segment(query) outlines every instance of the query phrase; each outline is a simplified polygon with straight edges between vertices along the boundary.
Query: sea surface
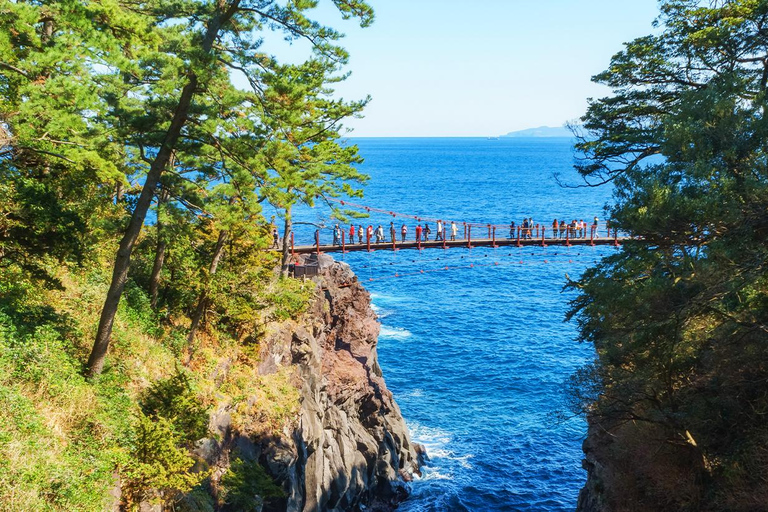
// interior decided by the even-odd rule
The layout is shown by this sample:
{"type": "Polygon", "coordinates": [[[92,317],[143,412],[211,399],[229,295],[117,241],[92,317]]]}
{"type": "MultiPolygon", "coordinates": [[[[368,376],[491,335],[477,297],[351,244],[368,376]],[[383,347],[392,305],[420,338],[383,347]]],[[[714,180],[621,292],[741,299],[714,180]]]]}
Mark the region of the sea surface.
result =
{"type": "MultiPolygon", "coordinates": [[[[583,418],[555,421],[554,414],[564,411],[564,385],[570,374],[593,356],[593,347],[576,342],[576,326],[563,320],[573,293],[562,291],[568,278],[577,279],[585,269],[615,249],[607,247],[503,248],[491,248],[382,251],[336,255],[351,265],[369,291],[382,325],[378,349],[383,374],[405,417],[414,442],[425,444],[430,458],[422,477],[412,483],[412,497],[400,507],[402,511],[573,511],[586,475],[581,468],[581,444],[587,430],[583,418]]],[[[371,176],[363,198],[354,201],[375,208],[421,216],[471,222],[520,224],[525,216],[550,226],[554,218],[588,220],[598,215],[603,229],[603,206],[611,199],[609,188],[570,188],[557,185],[555,173],[566,183],[578,185],[570,139],[386,138],[352,140],[366,160],[360,169],[371,176]]],[[[332,239],[327,208],[298,211],[298,221],[326,225],[321,231],[324,244],[332,239]]],[[[416,220],[373,213],[364,224],[383,225],[388,236],[389,221],[408,224],[412,239],[416,220]]],[[[310,242],[315,226],[297,224],[297,245],[310,242]]]]}

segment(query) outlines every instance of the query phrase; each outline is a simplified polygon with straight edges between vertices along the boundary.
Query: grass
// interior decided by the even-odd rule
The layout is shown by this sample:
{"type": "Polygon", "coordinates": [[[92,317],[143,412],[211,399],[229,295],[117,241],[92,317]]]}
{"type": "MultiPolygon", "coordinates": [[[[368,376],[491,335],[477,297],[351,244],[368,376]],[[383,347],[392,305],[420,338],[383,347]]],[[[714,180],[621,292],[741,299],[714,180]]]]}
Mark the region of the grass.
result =
{"type": "MultiPolygon", "coordinates": [[[[119,309],[105,372],[92,383],[83,378],[83,361],[87,358],[107,284],[106,276],[98,272],[76,273],[61,268],[59,277],[64,289],[47,289],[25,280],[11,269],[0,270],[0,431],[0,511],[102,511],[114,505],[112,494],[119,474],[123,487],[123,505],[132,509],[141,497],[177,505],[178,510],[203,510],[211,504],[197,484],[209,474],[199,471],[186,448],[205,431],[208,411],[228,403],[235,409],[236,427],[254,436],[278,434],[296,421],[300,399],[289,367],[267,376],[257,375],[259,339],[250,339],[246,346],[222,331],[202,332],[189,371],[179,369],[184,349],[185,320],[161,322],[150,308],[148,298],[141,288],[129,285],[119,309]],[[165,401],[160,398],[175,392],[179,396],[165,401]],[[181,374],[181,384],[173,379],[181,374]]],[[[311,293],[310,286],[290,281],[282,285],[271,283],[262,299],[265,306],[253,324],[299,315],[306,309],[311,293]]]]}

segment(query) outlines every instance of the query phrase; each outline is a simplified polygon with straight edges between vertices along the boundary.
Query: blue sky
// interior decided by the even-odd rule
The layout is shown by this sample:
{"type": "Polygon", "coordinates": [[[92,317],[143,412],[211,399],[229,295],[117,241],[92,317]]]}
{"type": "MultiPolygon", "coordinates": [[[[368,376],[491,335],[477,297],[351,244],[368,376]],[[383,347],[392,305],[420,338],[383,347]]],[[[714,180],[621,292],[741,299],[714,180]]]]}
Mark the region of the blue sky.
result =
{"type": "Polygon", "coordinates": [[[376,21],[370,28],[361,29],[351,22],[343,22],[327,7],[321,7],[317,17],[347,34],[343,44],[351,54],[349,68],[353,75],[336,89],[345,99],[359,99],[371,94],[372,101],[364,113],[365,118],[347,121],[353,136],[490,136],[542,125],[559,126],[582,115],[587,105],[586,98],[604,95],[608,90],[590,82],[590,77],[608,67],[610,56],[622,48],[622,43],[653,31],[651,24],[658,13],[656,0],[369,0],[376,12],[376,21]]]}

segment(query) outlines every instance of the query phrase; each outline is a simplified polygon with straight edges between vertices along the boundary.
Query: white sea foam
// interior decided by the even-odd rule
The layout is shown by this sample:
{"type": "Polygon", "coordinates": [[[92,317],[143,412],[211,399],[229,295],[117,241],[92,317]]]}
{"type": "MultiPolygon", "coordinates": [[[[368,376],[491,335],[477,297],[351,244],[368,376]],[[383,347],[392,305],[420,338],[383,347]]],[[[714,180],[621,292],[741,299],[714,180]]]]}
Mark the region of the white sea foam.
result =
{"type": "Polygon", "coordinates": [[[408,425],[411,438],[414,442],[424,445],[430,462],[426,469],[424,479],[452,479],[453,477],[449,470],[457,465],[465,469],[472,469],[471,459],[475,458],[473,454],[457,454],[451,447],[452,437],[450,433],[434,428],[414,423],[408,425]]]}
{"type": "Polygon", "coordinates": [[[468,461],[474,457],[474,455],[472,454],[468,454],[463,456],[457,457],[455,459],[463,468],[468,469],[472,469],[473,465],[468,461]]]}
{"type": "Polygon", "coordinates": [[[408,398],[416,398],[423,397],[424,393],[422,389],[417,388],[409,392],[398,395],[401,397],[408,398]]]}
{"type": "Polygon", "coordinates": [[[433,470],[426,468],[425,469],[421,478],[423,480],[451,480],[455,477],[450,473],[442,473],[438,470],[433,470]]]}
{"type": "Polygon", "coordinates": [[[408,424],[410,436],[413,441],[424,445],[427,449],[427,454],[432,458],[434,453],[438,453],[442,454],[451,440],[451,434],[436,428],[424,426],[417,423],[408,424]]]}
{"type": "Polygon", "coordinates": [[[398,340],[404,340],[408,338],[412,335],[411,332],[403,328],[395,327],[382,326],[381,328],[379,337],[384,338],[398,340]]]}
{"type": "Polygon", "coordinates": [[[385,309],[382,307],[374,303],[371,304],[371,309],[372,309],[379,319],[385,318],[391,315],[392,314],[391,310],[385,309]]]}
{"type": "Polygon", "coordinates": [[[372,302],[377,303],[395,303],[402,302],[407,298],[400,296],[383,294],[378,292],[371,292],[370,295],[372,302]]]}

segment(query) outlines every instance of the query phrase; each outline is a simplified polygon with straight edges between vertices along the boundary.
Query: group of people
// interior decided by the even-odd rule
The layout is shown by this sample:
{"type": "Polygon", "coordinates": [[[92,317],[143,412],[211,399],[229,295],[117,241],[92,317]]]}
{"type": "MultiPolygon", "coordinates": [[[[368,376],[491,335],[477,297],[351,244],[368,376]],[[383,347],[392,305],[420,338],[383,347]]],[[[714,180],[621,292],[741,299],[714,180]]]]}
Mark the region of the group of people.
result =
{"type": "MultiPolygon", "coordinates": [[[[350,225],[347,243],[354,244],[356,236],[358,245],[369,242],[379,244],[387,242],[396,243],[398,231],[394,222],[390,222],[389,229],[389,240],[386,239],[384,227],[380,224],[375,228],[371,225],[350,225]]],[[[567,236],[571,238],[587,238],[591,232],[597,232],[598,218],[594,217],[591,230],[586,221],[575,219],[568,223],[564,220],[553,220],[551,238],[563,238],[567,236]]],[[[533,239],[535,229],[538,235],[539,224],[534,224],[533,219],[529,217],[524,219],[519,226],[513,221],[509,224],[509,238],[515,238],[519,235],[523,239],[533,239]]],[[[454,220],[449,223],[437,220],[434,241],[457,240],[458,227],[454,220]]],[[[415,231],[415,242],[429,242],[432,231],[430,223],[416,224],[415,231]]],[[[333,245],[341,245],[344,238],[342,228],[339,224],[335,224],[333,231],[333,245]]],[[[407,242],[409,229],[406,224],[402,224],[399,230],[401,242],[407,242]]]]}
{"type": "Polygon", "coordinates": [[[570,223],[566,223],[565,220],[560,220],[554,219],[552,224],[553,238],[562,238],[567,236],[570,238],[587,238],[590,233],[596,233],[598,226],[598,217],[595,216],[591,228],[591,232],[588,228],[587,222],[582,219],[580,220],[573,219],[570,223]]]}
{"type": "MultiPolygon", "coordinates": [[[[590,231],[586,221],[575,219],[568,223],[564,220],[560,220],[554,219],[551,226],[552,230],[551,238],[563,238],[567,236],[570,238],[587,238],[590,233],[597,233],[599,218],[595,216],[590,231]]],[[[538,234],[539,224],[534,224],[533,219],[529,217],[524,219],[521,225],[518,226],[513,220],[509,227],[509,238],[514,238],[518,235],[517,231],[519,230],[519,236],[524,239],[531,239],[533,236],[533,231],[535,228],[538,234]]]]}
{"type": "MultiPolygon", "coordinates": [[[[375,228],[371,225],[366,226],[360,225],[350,225],[349,231],[348,243],[354,243],[357,235],[357,243],[361,244],[369,242],[380,244],[386,242],[384,227],[380,224],[375,228]]],[[[449,239],[455,241],[458,234],[458,225],[454,222],[447,223],[439,220],[436,222],[435,241],[444,241],[449,239]]],[[[415,227],[415,242],[429,241],[432,232],[431,225],[426,222],[415,227]]],[[[342,245],[343,233],[340,225],[336,224],[333,229],[333,245],[342,245]]],[[[397,229],[394,222],[390,222],[389,230],[389,242],[395,243],[397,239],[397,229]]],[[[406,242],[408,235],[408,225],[402,224],[399,230],[402,242],[406,242]]]]}

